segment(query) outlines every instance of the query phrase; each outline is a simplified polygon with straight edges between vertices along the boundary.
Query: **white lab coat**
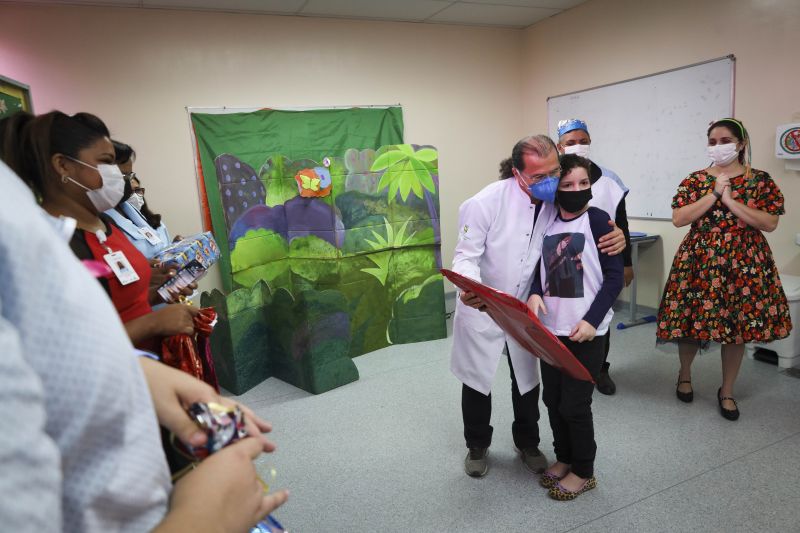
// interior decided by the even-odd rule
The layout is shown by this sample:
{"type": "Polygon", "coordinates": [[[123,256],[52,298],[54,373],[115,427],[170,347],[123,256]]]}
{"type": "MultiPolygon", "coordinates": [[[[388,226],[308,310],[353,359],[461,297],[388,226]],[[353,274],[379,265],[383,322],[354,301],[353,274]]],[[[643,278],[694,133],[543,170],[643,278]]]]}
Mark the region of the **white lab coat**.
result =
{"type": "MultiPolygon", "coordinates": [[[[534,271],[540,259],[544,231],[554,219],[556,210],[553,204],[543,203],[534,228],[535,206],[521,189],[513,177],[490,184],[459,207],[459,237],[455,252],[452,270],[526,302],[534,271]]],[[[457,298],[454,322],[454,340],[451,358],[451,371],[464,384],[488,396],[505,345],[507,344],[518,387],[522,395],[539,385],[538,360],[500,329],[488,315],[465,305],[457,298]]]]}

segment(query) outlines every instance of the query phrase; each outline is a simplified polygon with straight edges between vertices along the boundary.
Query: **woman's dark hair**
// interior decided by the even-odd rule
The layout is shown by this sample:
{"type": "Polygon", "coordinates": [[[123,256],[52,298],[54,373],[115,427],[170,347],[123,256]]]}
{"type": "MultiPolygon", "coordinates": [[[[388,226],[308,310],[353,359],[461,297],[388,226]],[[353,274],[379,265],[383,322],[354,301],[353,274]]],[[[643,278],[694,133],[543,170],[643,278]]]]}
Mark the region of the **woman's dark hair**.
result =
{"type": "Polygon", "coordinates": [[[162,215],[158,214],[152,212],[149,207],[145,201],[142,206],[140,210],[141,214],[143,215],[147,222],[152,228],[156,229],[161,226],[162,215]]]}
{"type": "Polygon", "coordinates": [[[524,138],[517,142],[512,150],[512,156],[500,162],[500,179],[506,179],[513,176],[512,170],[515,168],[519,170],[524,168],[524,154],[530,154],[542,158],[547,156],[557,149],[552,139],[545,135],[537,135],[524,138]]]}
{"type": "Polygon", "coordinates": [[[131,159],[136,157],[136,153],[133,148],[129,145],[113,139],[111,141],[113,146],[115,150],[115,163],[119,165],[124,164],[130,161],[131,159]]]}
{"type": "Polygon", "coordinates": [[[116,206],[117,210],[120,210],[123,204],[132,196],[133,192],[133,188],[131,182],[131,177],[124,174],[124,186],[123,195],[121,199],[116,206]]]}
{"type": "Polygon", "coordinates": [[[565,177],[573,170],[578,167],[586,169],[587,175],[590,175],[591,164],[589,160],[575,154],[566,154],[559,157],[559,161],[561,169],[561,178],[565,177]]]}
{"type": "Polygon", "coordinates": [[[24,111],[20,111],[0,120],[0,158],[11,168],[18,174],[21,163],[21,152],[20,148],[22,135],[22,132],[27,123],[34,119],[33,115],[24,111]]]}
{"type": "MultiPolygon", "coordinates": [[[[713,129],[719,127],[724,127],[729,130],[738,141],[746,144],[749,140],[749,134],[741,121],[733,118],[725,118],[714,122],[710,125],[707,131],[707,138],[713,129]]],[[[738,154],[738,161],[743,164],[745,163],[745,147],[744,145],[738,154]]]]}
{"type": "MultiPolygon", "coordinates": [[[[119,165],[127,163],[133,158],[135,158],[135,152],[131,146],[113,139],[111,141],[115,151],[115,164],[119,165]]],[[[122,198],[115,208],[122,213],[121,206],[130,198],[133,193],[133,189],[130,182],[131,176],[125,176],[125,184],[122,198]]]]}
{"type": "MultiPolygon", "coordinates": [[[[115,150],[117,164],[124,164],[136,157],[136,151],[129,145],[115,140],[111,140],[115,150]]],[[[150,226],[155,229],[161,226],[162,215],[152,212],[145,201],[140,209],[142,215],[150,226]]],[[[129,179],[126,179],[125,191],[123,198],[119,205],[128,200],[133,192],[132,185],[129,179]]],[[[140,179],[134,176],[132,179],[140,179]]]]}
{"type": "Polygon", "coordinates": [[[53,111],[44,115],[21,117],[17,120],[25,123],[15,130],[11,125],[4,128],[3,143],[3,157],[10,153],[8,164],[28,185],[38,197],[42,197],[47,181],[53,174],[51,159],[54,154],[61,154],[77,159],[79,152],[101,139],[109,136],[108,128],[97,116],[87,113],[79,113],[69,116],[59,111],[53,111]]]}

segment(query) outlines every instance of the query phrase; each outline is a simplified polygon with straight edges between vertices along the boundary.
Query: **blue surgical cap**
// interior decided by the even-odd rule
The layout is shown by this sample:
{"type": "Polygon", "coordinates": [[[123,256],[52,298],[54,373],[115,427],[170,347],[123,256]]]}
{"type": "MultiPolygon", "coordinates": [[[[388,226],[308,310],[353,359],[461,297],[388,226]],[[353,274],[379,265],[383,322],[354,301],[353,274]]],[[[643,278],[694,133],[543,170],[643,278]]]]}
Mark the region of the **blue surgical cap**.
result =
{"type": "Polygon", "coordinates": [[[557,130],[558,138],[569,132],[576,130],[584,130],[588,135],[588,128],[587,124],[583,121],[579,119],[569,119],[565,120],[562,120],[558,122],[557,130]]]}

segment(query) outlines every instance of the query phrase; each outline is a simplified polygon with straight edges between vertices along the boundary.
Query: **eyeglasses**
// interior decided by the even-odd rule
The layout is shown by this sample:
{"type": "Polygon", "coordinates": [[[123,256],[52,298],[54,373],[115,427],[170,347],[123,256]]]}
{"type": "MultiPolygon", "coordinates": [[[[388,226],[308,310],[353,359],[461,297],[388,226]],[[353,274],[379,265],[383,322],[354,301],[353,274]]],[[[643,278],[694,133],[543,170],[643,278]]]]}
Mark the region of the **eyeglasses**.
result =
{"type": "Polygon", "coordinates": [[[547,177],[551,176],[560,177],[563,169],[559,166],[549,172],[545,174],[538,174],[531,176],[529,176],[520,170],[516,169],[522,178],[530,182],[535,183],[547,177]]]}
{"type": "Polygon", "coordinates": [[[145,188],[143,187],[135,187],[137,188],[133,188],[133,193],[136,194],[143,196],[144,196],[145,192],[145,188]]]}
{"type": "Polygon", "coordinates": [[[136,172],[130,172],[128,173],[124,173],[123,175],[124,179],[129,180],[133,179],[137,179],[137,175],[136,172]]]}

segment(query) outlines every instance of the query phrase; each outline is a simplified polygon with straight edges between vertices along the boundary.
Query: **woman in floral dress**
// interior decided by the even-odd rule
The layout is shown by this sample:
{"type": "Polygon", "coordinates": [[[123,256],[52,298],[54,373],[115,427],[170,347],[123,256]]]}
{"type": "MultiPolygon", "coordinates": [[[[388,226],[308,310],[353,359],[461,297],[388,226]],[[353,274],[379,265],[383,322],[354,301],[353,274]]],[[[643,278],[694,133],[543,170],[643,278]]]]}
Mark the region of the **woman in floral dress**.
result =
{"type": "Polygon", "coordinates": [[[792,327],[787,302],[769,246],[762,232],[771,232],[777,227],[779,215],[784,214],[784,200],[780,190],[768,174],[744,164],[749,142],[747,132],[742,123],[734,119],[723,119],[712,124],[708,131],[708,155],[715,163],[707,169],[694,172],[682,181],[673,200],[673,223],[677,228],[691,223],[691,228],[677,250],[664,291],[658,314],[657,335],[659,342],[673,341],[679,344],[680,367],[676,395],[684,402],[692,402],[691,365],[699,348],[713,341],[721,344],[722,360],[722,385],[718,391],[720,414],[731,421],[739,417],[738,407],[733,397],[733,387],[743,358],[745,342],[767,342],[787,337],[792,327]]]}

